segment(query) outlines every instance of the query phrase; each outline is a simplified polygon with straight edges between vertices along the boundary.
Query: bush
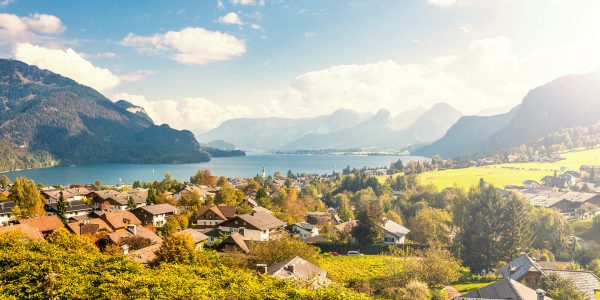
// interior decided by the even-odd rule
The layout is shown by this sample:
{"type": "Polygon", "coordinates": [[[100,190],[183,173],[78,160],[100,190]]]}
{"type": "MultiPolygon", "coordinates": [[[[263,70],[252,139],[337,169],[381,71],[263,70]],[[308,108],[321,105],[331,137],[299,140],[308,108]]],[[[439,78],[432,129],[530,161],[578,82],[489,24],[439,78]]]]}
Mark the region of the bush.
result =
{"type": "Polygon", "coordinates": [[[283,237],[279,239],[262,242],[258,242],[253,245],[249,254],[250,262],[253,264],[260,263],[270,265],[298,256],[308,261],[318,264],[317,257],[319,253],[319,249],[304,242],[298,239],[290,237],[283,237]]]}

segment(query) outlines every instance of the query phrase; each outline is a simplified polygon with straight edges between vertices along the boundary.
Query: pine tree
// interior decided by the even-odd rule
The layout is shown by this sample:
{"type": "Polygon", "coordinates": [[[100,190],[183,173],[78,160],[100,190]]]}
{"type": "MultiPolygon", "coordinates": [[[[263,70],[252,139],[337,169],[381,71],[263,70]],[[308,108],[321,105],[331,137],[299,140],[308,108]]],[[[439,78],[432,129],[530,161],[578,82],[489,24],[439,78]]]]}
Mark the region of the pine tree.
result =
{"type": "Polygon", "coordinates": [[[68,223],[67,222],[66,213],[67,208],[67,204],[62,191],[60,191],[59,196],[59,197],[56,208],[56,213],[57,215],[63,223],[64,224],[68,223]]]}
{"type": "Polygon", "coordinates": [[[153,205],[156,201],[156,195],[154,190],[152,186],[150,186],[148,190],[148,193],[146,201],[146,205],[153,205]]]}
{"type": "Polygon", "coordinates": [[[136,203],[135,203],[133,198],[132,196],[128,196],[127,206],[129,210],[132,210],[136,208],[136,203]]]}

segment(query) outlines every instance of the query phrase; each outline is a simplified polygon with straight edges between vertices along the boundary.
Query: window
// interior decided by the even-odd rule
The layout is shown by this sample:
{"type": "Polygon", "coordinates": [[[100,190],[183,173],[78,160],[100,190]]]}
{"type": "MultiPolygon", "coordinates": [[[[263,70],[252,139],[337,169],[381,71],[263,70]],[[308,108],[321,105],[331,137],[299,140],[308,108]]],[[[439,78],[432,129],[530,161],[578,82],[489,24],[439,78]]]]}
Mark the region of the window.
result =
{"type": "Polygon", "coordinates": [[[389,243],[393,243],[395,242],[395,238],[389,237],[385,237],[384,240],[384,242],[389,243]]]}

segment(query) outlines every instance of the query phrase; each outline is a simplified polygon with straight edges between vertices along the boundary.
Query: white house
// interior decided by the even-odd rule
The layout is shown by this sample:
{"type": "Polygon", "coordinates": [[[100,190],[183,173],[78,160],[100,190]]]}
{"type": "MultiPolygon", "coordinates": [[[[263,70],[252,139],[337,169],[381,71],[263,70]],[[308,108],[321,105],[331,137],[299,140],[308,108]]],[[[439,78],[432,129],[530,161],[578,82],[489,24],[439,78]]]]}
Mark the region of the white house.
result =
{"type": "Polygon", "coordinates": [[[319,234],[319,230],[316,225],[311,224],[306,222],[300,222],[294,224],[290,226],[290,232],[299,236],[300,238],[305,239],[312,237],[318,236],[319,234]]]}
{"type": "Polygon", "coordinates": [[[157,227],[162,227],[166,222],[167,218],[176,214],[177,209],[171,205],[164,203],[166,204],[161,204],[145,206],[140,207],[133,210],[132,209],[132,213],[141,221],[143,225],[150,225],[157,227]]]}
{"type": "Polygon", "coordinates": [[[388,219],[384,219],[384,222],[382,226],[384,230],[384,244],[404,244],[405,240],[405,236],[411,231],[401,225],[400,225],[393,221],[388,219]]]}
{"type": "Polygon", "coordinates": [[[14,209],[15,203],[11,201],[9,202],[0,202],[0,226],[5,226],[13,219],[12,212],[13,207],[14,209]]]}
{"type": "Polygon", "coordinates": [[[259,213],[239,215],[225,221],[219,225],[219,230],[223,232],[236,233],[240,233],[245,240],[264,241],[268,241],[272,233],[277,231],[284,227],[286,223],[267,213],[257,212],[259,213]]]}

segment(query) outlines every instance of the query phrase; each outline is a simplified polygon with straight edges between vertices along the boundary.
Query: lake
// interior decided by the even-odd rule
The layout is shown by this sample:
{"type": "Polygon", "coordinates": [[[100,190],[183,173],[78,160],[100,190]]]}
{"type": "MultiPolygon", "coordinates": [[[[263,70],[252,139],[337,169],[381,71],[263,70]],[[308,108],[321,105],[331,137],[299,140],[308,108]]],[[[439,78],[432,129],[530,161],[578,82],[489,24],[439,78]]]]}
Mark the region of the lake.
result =
{"type": "Polygon", "coordinates": [[[16,176],[31,178],[37,183],[41,183],[45,185],[66,185],[78,183],[92,183],[98,179],[104,184],[131,183],[136,180],[145,181],[163,180],[165,172],[171,172],[176,180],[187,181],[198,170],[204,168],[210,169],[213,175],[231,177],[253,177],[262,172],[262,167],[266,169],[267,174],[272,174],[276,171],[280,171],[285,175],[289,169],[296,173],[330,174],[334,171],[340,172],[347,166],[354,168],[387,166],[401,158],[405,162],[422,159],[422,157],[406,156],[370,156],[348,155],[307,155],[285,154],[249,154],[244,157],[214,158],[210,162],[189,164],[99,164],[68,166],[60,166],[48,168],[25,170],[3,173],[13,180],[16,176]]]}

